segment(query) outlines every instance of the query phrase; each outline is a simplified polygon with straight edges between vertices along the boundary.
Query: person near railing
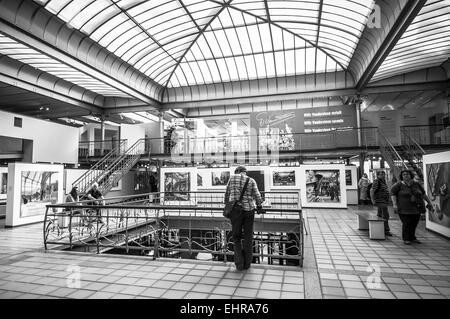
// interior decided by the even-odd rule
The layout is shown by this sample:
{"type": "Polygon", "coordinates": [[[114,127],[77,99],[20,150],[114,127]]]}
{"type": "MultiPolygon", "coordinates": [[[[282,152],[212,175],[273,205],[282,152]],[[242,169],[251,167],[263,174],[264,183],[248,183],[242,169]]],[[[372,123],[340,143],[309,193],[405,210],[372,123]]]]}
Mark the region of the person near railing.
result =
{"type": "MultiPolygon", "coordinates": [[[[104,198],[101,192],[99,191],[98,187],[98,183],[94,183],[91,189],[87,192],[86,197],[90,200],[91,200],[90,204],[96,206],[104,205],[104,198]]],[[[98,222],[102,223],[103,222],[101,218],[101,210],[98,208],[94,210],[97,218],[98,222]]]]}
{"type": "Polygon", "coordinates": [[[422,243],[415,237],[415,231],[420,219],[421,213],[425,212],[424,200],[428,203],[427,207],[431,212],[435,212],[431,202],[422,186],[414,181],[413,182],[414,175],[411,170],[402,170],[399,177],[400,181],[391,187],[391,194],[394,210],[394,212],[398,213],[400,219],[402,223],[402,238],[405,244],[409,245],[412,243],[422,243]]]}
{"type": "Polygon", "coordinates": [[[262,212],[262,198],[257,186],[256,182],[253,178],[247,177],[247,169],[243,166],[238,166],[235,171],[235,173],[230,178],[227,185],[225,195],[225,203],[239,200],[246,181],[248,178],[248,184],[242,196],[242,212],[238,214],[231,214],[230,218],[232,226],[232,234],[234,245],[234,260],[237,270],[249,269],[253,258],[253,228],[255,209],[258,213],[262,212]],[[242,246],[241,240],[245,241],[242,246]]]}

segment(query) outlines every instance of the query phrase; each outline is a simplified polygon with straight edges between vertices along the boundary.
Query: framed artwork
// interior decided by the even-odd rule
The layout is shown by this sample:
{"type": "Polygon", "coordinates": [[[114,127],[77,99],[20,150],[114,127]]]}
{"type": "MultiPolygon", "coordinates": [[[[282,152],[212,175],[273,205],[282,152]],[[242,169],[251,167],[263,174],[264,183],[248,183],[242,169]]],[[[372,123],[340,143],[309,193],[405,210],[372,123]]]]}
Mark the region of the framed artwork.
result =
{"type": "Polygon", "coordinates": [[[5,226],[15,226],[32,223],[42,222],[46,211],[46,205],[64,202],[64,191],[62,181],[63,181],[64,169],[62,165],[33,164],[27,163],[15,163],[9,164],[8,175],[8,191],[7,212],[5,226]]]}
{"type": "Polygon", "coordinates": [[[230,168],[225,168],[227,169],[212,169],[211,174],[211,187],[216,188],[226,188],[227,185],[231,175],[230,168]]]}
{"type": "Polygon", "coordinates": [[[46,205],[56,203],[58,198],[58,190],[60,186],[60,179],[59,172],[53,171],[21,171],[21,203],[20,216],[21,218],[39,215],[44,211],[46,205]]]}
{"type": "Polygon", "coordinates": [[[433,214],[427,209],[426,216],[426,228],[437,232],[446,237],[450,237],[450,151],[438,153],[423,156],[424,174],[424,188],[433,205],[434,209],[433,214]]]}
{"type": "Polygon", "coordinates": [[[270,189],[299,189],[300,187],[299,167],[271,167],[269,176],[270,182],[270,189]]]}
{"type": "Polygon", "coordinates": [[[161,178],[160,182],[162,194],[161,199],[165,204],[172,205],[194,205],[196,196],[195,195],[197,188],[196,174],[197,170],[196,168],[161,168],[161,178]]]}
{"type": "Polygon", "coordinates": [[[196,170],[197,182],[197,187],[200,189],[206,189],[210,187],[211,183],[211,170],[207,168],[200,168],[196,170]]]}
{"type": "Polygon", "coordinates": [[[345,166],[345,184],[347,189],[356,189],[358,188],[357,183],[357,167],[355,166],[345,166]]]}
{"type": "Polygon", "coordinates": [[[0,200],[5,199],[6,199],[7,195],[8,176],[8,168],[6,167],[0,167],[0,200]]]}
{"type": "Polygon", "coordinates": [[[340,208],[346,208],[347,204],[345,178],[345,166],[341,164],[329,164],[325,165],[300,165],[301,171],[300,175],[301,177],[301,197],[302,207],[317,207],[340,208]]]}
{"type": "Polygon", "coordinates": [[[227,185],[231,175],[232,170],[229,168],[198,168],[197,171],[197,187],[200,189],[208,189],[210,190],[225,189],[227,185]]]}

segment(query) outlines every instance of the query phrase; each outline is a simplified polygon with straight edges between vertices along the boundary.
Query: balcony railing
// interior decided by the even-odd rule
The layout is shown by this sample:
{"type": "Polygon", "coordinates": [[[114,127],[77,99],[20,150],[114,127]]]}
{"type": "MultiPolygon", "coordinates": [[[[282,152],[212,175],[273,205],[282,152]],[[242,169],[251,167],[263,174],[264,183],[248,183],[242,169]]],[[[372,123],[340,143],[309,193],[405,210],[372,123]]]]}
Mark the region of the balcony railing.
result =
{"type": "MultiPolygon", "coordinates": [[[[163,193],[150,193],[126,198],[109,199],[97,206],[86,201],[77,203],[48,205],[44,221],[43,232],[45,249],[50,249],[49,245],[56,245],[60,249],[82,250],[94,253],[101,253],[112,249],[126,252],[137,250],[154,258],[173,256],[189,256],[200,253],[209,253],[216,260],[225,261],[233,255],[233,243],[231,237],[231,223],[222,216],[223,203],[214,203],[216,194],[204,194],[203,198],[212,200],[209,204],[195,205],[185,204],[180,206],[164,200],[160,203],[155,203],[155,199],[166,198],[163,193]]],[[[254,262],[261,263],[267,261],[270,265],[276,258],[281,265],[286,260],[303,266],[304,233],[302,212],[297,203],[297,208],[287,208],[282,198],[276,199],[276,194],[265,193],[265,197],[274,199],[273,205],[266,205],[265,214],[255,215],[253,250],[254,262]]],[[[298,199],[295,194],[291,194],[293,200],[298,199]]]]}
{"type": "Polygon", "coordinates": [[[402,126],[401,128],[402,134],[402,144],[405,145],[409,142],[405,140],[406,135],[412,138],[420,145],[429,145],[450,144],[450,126],[440,125],[417,125],[415,126],[402,126]]]}
{"type": "Polygon", "coordinates": [[[378,129],[374,127],[368,127],[366,128],[360,128],[338,129],[326,132],[282,134],[233,136],[213,137],[200,138],[196,137],[163,139],[159,138],[149,138],[147,146],[150,150],[150,154],[167,154],[218,153],[264,151],[304,151],[311,150],[379,146],[378,133],[378,129]]]}
{"type": "Polygon", "coordinates": [[[87,141],[79,142],[79,158],[96,157],[102,157],[109,153],[110,151],[119,147],[119,145],[125,140],[100,140],[98,141],[87,141]]]}

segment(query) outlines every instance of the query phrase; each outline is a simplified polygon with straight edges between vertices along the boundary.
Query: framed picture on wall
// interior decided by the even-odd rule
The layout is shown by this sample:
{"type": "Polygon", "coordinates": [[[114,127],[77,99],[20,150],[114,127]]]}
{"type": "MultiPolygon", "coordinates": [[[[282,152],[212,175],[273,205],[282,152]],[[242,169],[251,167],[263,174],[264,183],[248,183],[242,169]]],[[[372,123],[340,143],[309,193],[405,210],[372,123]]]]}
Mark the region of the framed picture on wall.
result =
{"type": "Polygon", "coordinates": [[[446,237],[450,237],[450,156],[450,151],[438,153],[423,156],[424,173],[424,188],[433,205],[434,212],[426,211],[426,228],[437,232],[446,237]]]}
{"type": "Polygon", "coordinates": [[[45,213],[46,205],[56,203],[58,199],[58,191],[61,186],[59,172],[47,171],[21,171],[21,201],[20,218],[24,218],[32,216],[41,215],[45,213]]]}
{"type": "Polygon", "coordinates": [[[345,166],[345,184],[347,189],[356,189],[358,188],[357,183],[357,167],[355,166],[345,166]]]}
{"type": "Polygon", "coordinates": [[[228,169],[223,170],[219,169],[214,169],[211,173],[211,185],[213,188],[217,188],[217,187],[221,188],[225,188],[227,185],[230,178],[230,170],[228,169]]]}
{"type": "Polygon", "coordinates": [[[340,208],[346,208],[347,204],[345,178],[345,166],[340,164],[327,164],[323,165],[300,165],[301,171],[301,197],[302,207],[317,207],[340,208]]]}
{"type": "Polygon", "coordinates": [[[272,167],[270,170],[270,176],[269,174],[270,182],[270,189],[299,189],[300,187],[299,172],[298,167],[272,167]]]}
{"type": "Polygon", "coordinates": [[[161,168],[161,179],[160,184],[163,192],[161,199],[165,204],[174,205],[191,205],[195,204],[197,185],[196,174],[197,168],[161,168]]]}
{"type": "Polygon", "coordinates": [[[7,188],[8,182],[7,184],[8,178],[8,176],[7,167],[0,167],[0,199],[6,199],[7,195],[7,188]]]}
{"type": "Polygon", "coordinates": [[[211,184],[211,170],[207,168],[198,168],[196,174],[197,187],[200,189],[209,188],[211,184]]]}

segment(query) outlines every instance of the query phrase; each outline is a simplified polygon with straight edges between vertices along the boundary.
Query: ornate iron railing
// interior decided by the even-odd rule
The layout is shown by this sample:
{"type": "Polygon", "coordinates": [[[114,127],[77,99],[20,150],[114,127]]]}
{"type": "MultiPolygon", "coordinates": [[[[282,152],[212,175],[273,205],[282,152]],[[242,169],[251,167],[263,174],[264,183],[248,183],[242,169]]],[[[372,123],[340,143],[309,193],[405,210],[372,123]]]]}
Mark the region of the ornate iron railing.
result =
{"type": "MultiPolygon", "coordinates": [[[[222,216],[223,204],[213,207],[193,205],[164,205],[152,203],[156,194],[144,194],[132,198],[125,204],[125,198],[115,198],[116,203],[112,202],[94,206],[88,202],[48,205],[43,228],[44,244],[46,250],[51,245],[56,245],[61,249],[83,250],[95,253],[101,253],[113,249],[128,252],[136,250],[145,255],[149,255],[154,258],[165,257],[192,258],[206,253],[214,260],[228,261],[234,255],[230,221],[222,216]]],[[[298,208],[284,208],[282,203],[271,207],[267,206],[264,214],[255,215],[253,248],[254,262],[265,262],[272,263],[276,260],[281,264],[286,263],[302,265],[304,245],[302,211],[298,208]]]]}

